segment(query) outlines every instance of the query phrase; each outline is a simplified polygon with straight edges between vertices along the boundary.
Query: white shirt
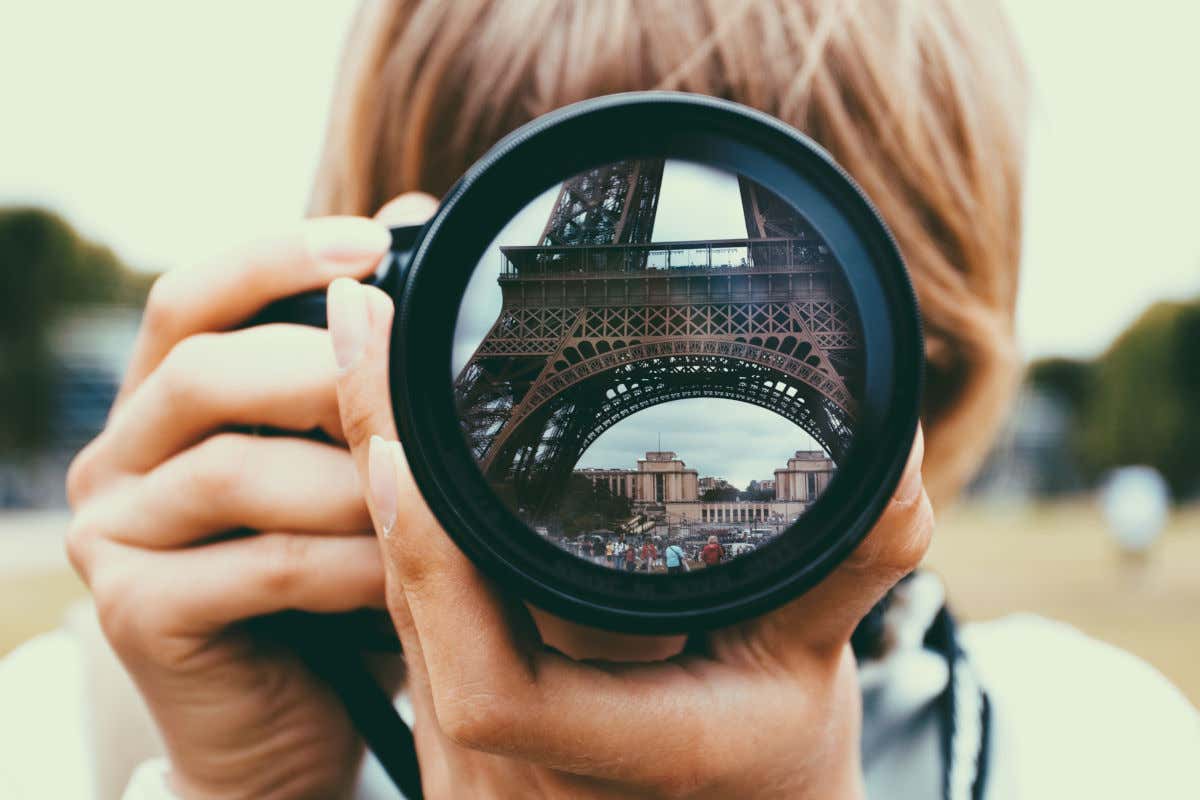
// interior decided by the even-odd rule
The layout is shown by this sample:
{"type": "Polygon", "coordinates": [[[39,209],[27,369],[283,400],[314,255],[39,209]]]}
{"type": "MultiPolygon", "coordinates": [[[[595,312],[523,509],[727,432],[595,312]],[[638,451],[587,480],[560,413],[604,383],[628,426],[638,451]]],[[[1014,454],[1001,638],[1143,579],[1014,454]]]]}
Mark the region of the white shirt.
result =
{"type": "MultiPolygon", "coordinates": [[[[993,724],[987,800],[1131,800],[1200,799],[1200,717],[1183,695],[1147,663],[1064,625],[1028,615],[963,626],[960,639],[992,702],[993,724]]],[[[0,799],[15,800],[50,798],[108,800],[94,791],[89,709],[81,647],[73,634],[61,629],[28,642],[0,662],[0,799]]],[[[921,648],[920,637],[942,601],[941,588],[934,577],[919,576],[898,597],[887,619],[894,645],[886,658],[862,665],[859,676],[864,698],[863,757],[869,796],[881,800],[938,798],[941,767],[930,705],[946,685],[946,666],[939,656],[921,648]]],[[[125,792],[125,800],[174,800],[165,782],[166,762],[152,760],[139,769],[125,792]]],[[[367,760],[356,796],[360,800],[399,797],[373,758],[367,760]]]]}

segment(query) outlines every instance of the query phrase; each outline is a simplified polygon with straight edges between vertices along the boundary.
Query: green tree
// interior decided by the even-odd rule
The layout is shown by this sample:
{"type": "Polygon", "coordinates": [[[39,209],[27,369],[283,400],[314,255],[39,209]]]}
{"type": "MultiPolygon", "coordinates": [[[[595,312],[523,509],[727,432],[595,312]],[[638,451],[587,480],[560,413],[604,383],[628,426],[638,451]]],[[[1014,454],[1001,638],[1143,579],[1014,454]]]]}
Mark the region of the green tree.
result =
{"type": "Polygon", "coordinates": [[[558,504],[564,534],[570,536],[596,529],[607,529],[617,531],[632,517],[632,507],[628,498],[612,493],[604,482],[594,483],[584,475],[572,474],[558,504]]]}
{"type": "Polygon", "coordinates": [[[1097,364],[1094,388],[1086,404],[1078,442],[1083,468],[1094,475],[1113,466],[1136,463],[1153,465],[1163,474],[1177,498],[1195,493],[1200,483],[1200,300],[1189,303],[1156,303],[1112,345],[1097,364]]]}
{"type": "Polygon", "coordinates": [[[128,271],[108,248],[83,239],[59,216],[37,208],[0,209],[0,455],[30,452],[46,442],[53,397],[53,366],[48,334],[64,308],[92,304],[141,305],[152,278],[128,271]]]}
{"type": "Polygon", "coordinates": [[[1034,363],[1027,378],[1032,385],[1064,402],[1073,420],[1069,445],[1086,478],[1094,480],[1111,468],[1131,464],[1147,464],[1161,471],[1177,499],[1200,493],[1200,299],[1187,302],[1162,302],[1151,307],[1095,361],[1052,359],[1034,363]]]}
{"type": "Polygon", "coordinates": [[[739,496],[739,492],[735,487],[729,486],[724,486],[717,488],[707,489],[700,495],[703,502],[732,502],[737,500],[739,496]]]}

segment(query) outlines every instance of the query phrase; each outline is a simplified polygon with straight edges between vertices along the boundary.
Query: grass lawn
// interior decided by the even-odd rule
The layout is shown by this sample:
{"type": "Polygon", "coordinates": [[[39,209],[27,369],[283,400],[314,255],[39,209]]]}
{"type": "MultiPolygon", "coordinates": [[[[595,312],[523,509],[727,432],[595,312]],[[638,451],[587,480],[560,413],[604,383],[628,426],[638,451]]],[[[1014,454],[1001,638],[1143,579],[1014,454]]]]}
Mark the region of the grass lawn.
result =
{"type": "MultiPolygon", "coordinates": [[[[926,564],[945,578],[953,608],[966,620],[983,620],[1015,612],[1033,612],[1069,623],[1091,635],[1138,654],[1164,673],[1200,706],[1200,507],[1177,512],[1155,550],[1144,560],[1123,559],[1107,535],[1097,511],[1087,504],[1071,504],[1007,509],[976,505],[961,507],[943,516],[926,564]]],[[[0,574],[0,656],[31,636],[56,626],[68,604],[86,594],[78,579],[65,567],[44,566],[21,573],[0,574]]]]}
{"type": "Polygon", "coordinates": [[[23,641],[39,633],[52,629],[58,625],[69,605],[86,595],[86,588],[74,573],[68,569],[50,570],[17,575],[7,574],[0,576],[0,657],[23,641]]]}
{"type": "Polygon", "coordinates": [[[1092,636],[1135,653],[1154,665],[1184,691],[1194,704],[1200,705],[1200,507],[1175,513],[1161,540],[1145,559],[1123,558],[1111,540],[1096,509],[1083,503],[1005,510],[978,506],[958,508],[942,517],[926,564],[945,578],[952,607],[967,620],[983,620],[1015,612],[1033,612],[1069,623],[1092,636]]]}

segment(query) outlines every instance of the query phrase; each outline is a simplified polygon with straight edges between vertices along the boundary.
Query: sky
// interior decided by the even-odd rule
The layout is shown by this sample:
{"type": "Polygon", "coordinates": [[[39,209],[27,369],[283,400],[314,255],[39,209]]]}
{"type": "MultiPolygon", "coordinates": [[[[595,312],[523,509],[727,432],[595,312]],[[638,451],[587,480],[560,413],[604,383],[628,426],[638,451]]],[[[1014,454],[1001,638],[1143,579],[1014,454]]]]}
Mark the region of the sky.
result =
{"type": "MultiPolygon", "coordinates": [[[[241,241],[290,224],[304,212],[323,133],[338,57],[355,2],[344,0],[299,5],[281,0],[168,4],[146,0],[112,0],[103,4],[44,0],[0,6],[0,204],[34,204],[56,209],[87,236],[109,245],[137,269],[162,270],[205,259],[241,241]]],[[[1096,356],[1150,304],[1158,300],[1200,296],[1200,229],[1196,188],[1200,183],[1200,103],[1195,102],[1200,50],[1195,44],[1200,5],[1167,0],[1142,0],[1132,14],[1128,4],[1007,0],[1034,81],[1035,97],[1026,199],[1026,231],[1017,328],[1024,355],[1096,356]]],[[[670,222],[665,197],[661,225],[670,222]]]]}

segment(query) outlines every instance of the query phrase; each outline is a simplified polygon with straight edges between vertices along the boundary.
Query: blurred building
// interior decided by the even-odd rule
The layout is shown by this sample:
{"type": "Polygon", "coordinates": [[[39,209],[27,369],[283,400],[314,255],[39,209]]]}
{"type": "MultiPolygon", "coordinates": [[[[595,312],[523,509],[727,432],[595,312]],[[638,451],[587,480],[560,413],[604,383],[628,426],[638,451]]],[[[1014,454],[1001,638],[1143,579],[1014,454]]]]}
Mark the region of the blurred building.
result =
{"type": "Polygon", "coordinates": [[[48,440],[36,453],[0,460],[0,508],[60,508],[66,506],[65,473],[72,457],[103,428],[117,390],[140,321],[140,311],[123,307],[90,306],[85,309],[66,312],[55,326],[51,343],[53,362],[53,395],[48,440]]]}
{"type": "Polygon", "coordinates": [[[1068,440],[1073,426],[1068,404],[1053,393],[1026,384],[1020,392],[1011,414],[982,468],[966,491],[973,496],[1003,501],[1023,502],[1035,497],[1058,495],[1083,489],[1083,482],[1072,458],[1068,440]]]}

